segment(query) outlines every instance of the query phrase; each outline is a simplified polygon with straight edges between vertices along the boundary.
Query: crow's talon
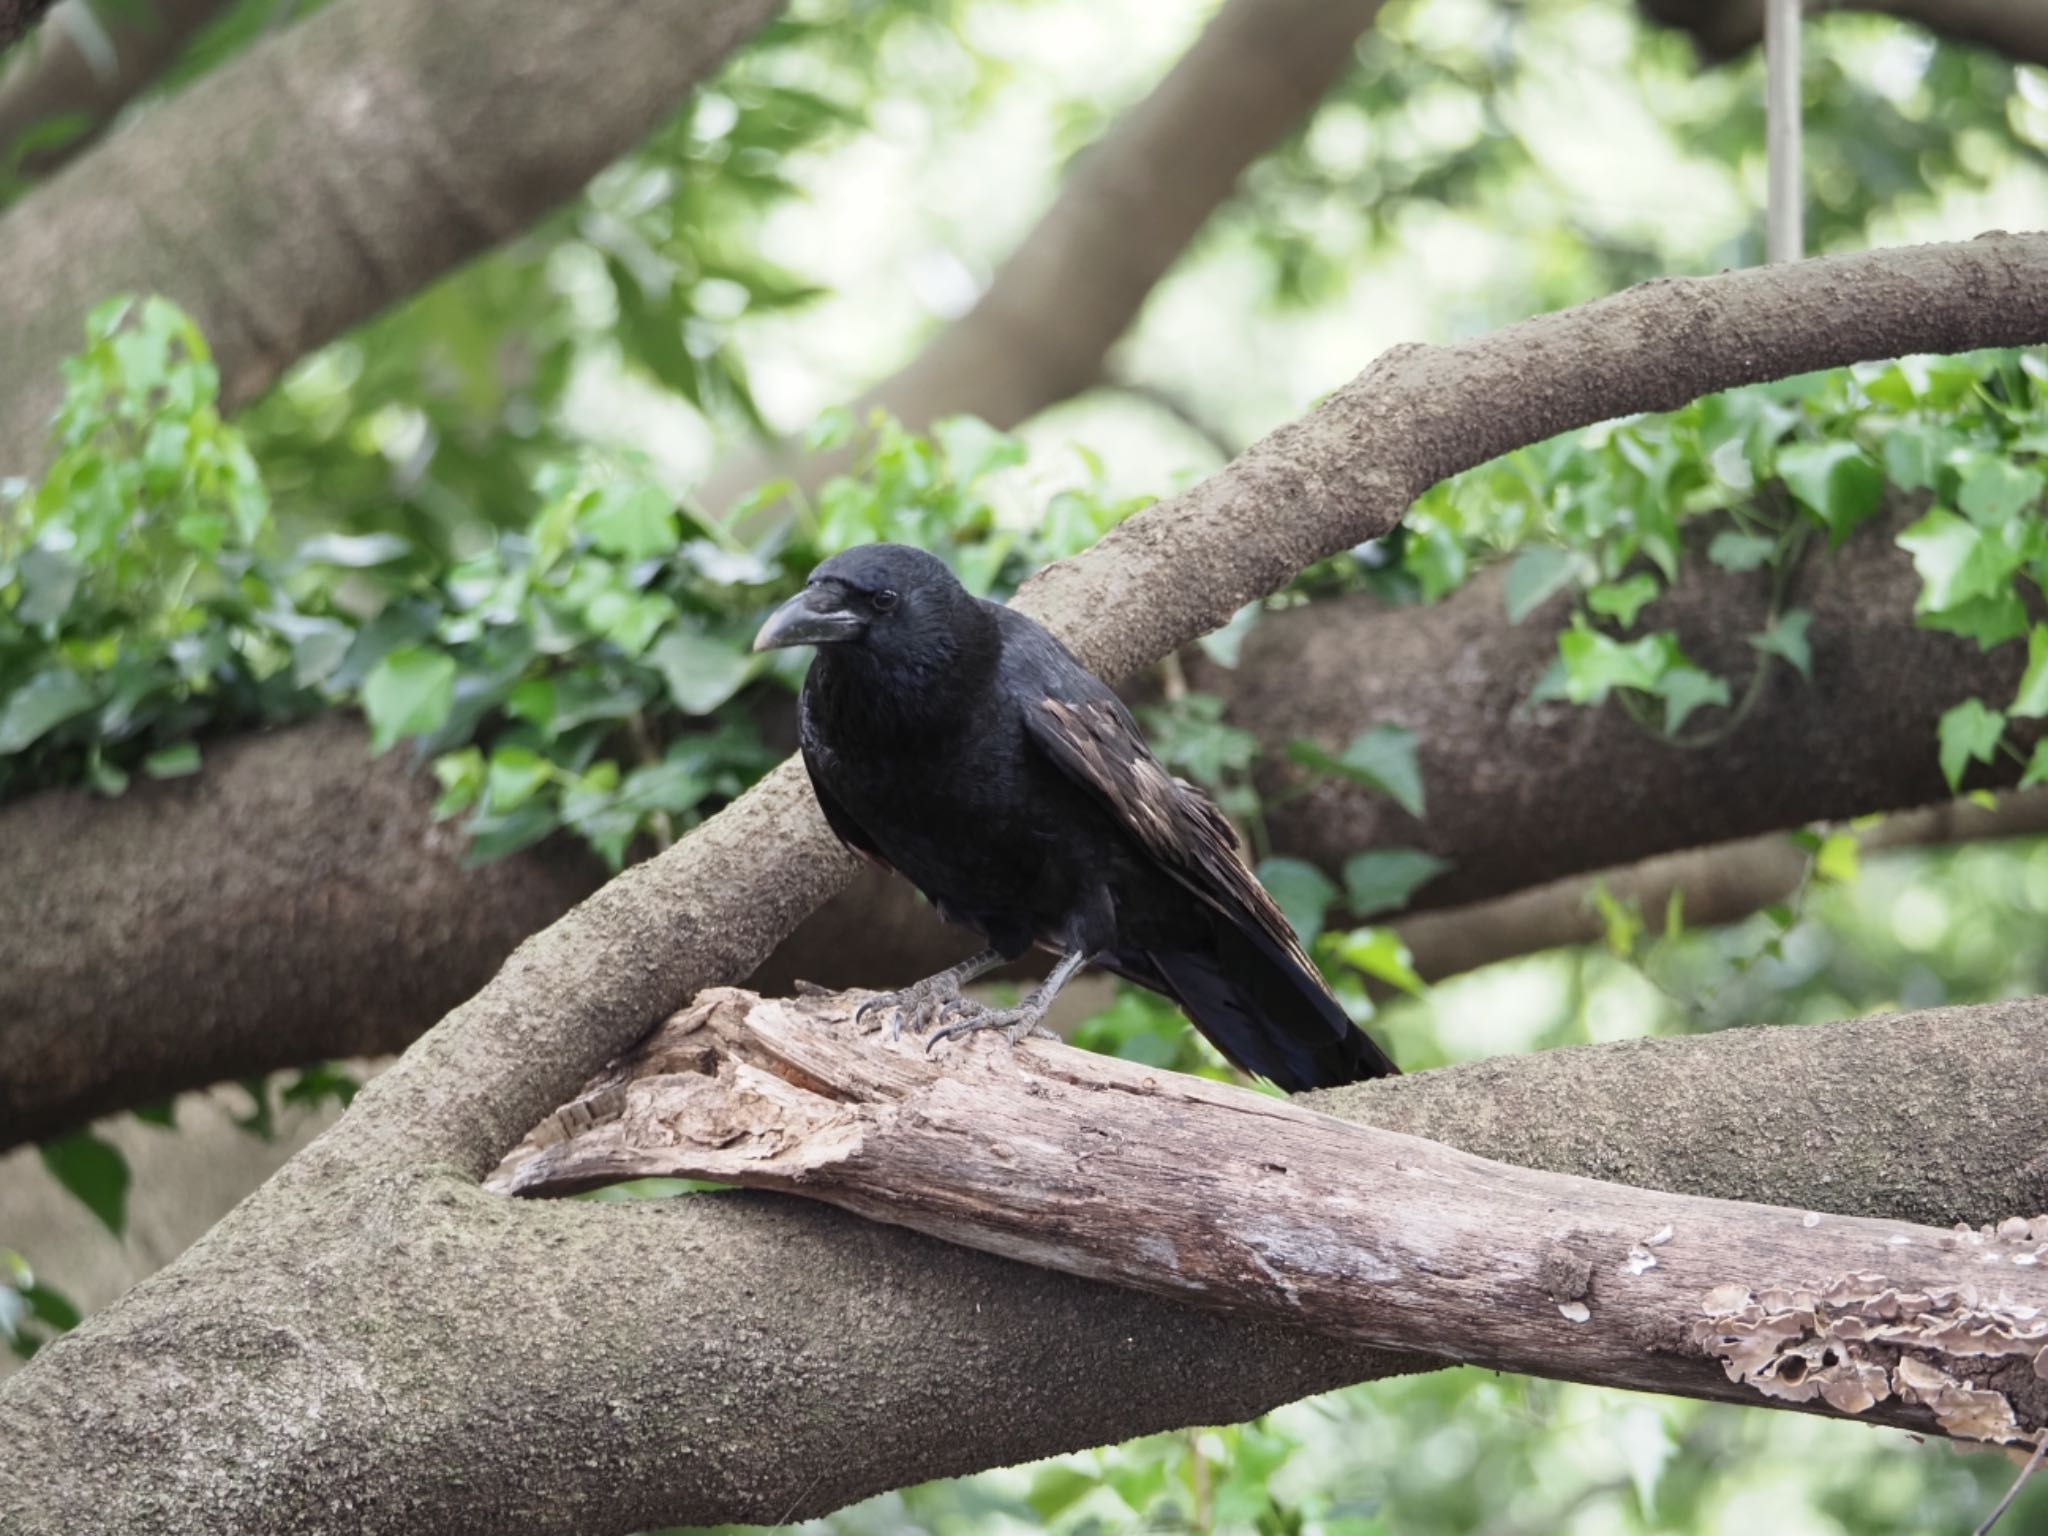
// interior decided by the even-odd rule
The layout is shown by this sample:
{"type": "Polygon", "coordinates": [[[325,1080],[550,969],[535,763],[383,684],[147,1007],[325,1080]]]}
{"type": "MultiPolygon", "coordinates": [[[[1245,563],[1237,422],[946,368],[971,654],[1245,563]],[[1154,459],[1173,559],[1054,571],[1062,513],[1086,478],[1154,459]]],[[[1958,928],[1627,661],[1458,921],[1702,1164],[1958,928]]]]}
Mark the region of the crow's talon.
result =
{"type": "Polygon", "coordinates": [[[897,991],[877,993],[857,1006],[854,1015],[856,1026],[866,1026],[867,1014],[876,1009],[889,1009],[889,1016],[886,1028],[889,1039],[893,1042],[900,1039],[906,1015],[915,1033],[923,1033],[955,1002],[961,1000],[956,982],[943,975],[927,979],[897,991]]]}
{"type": "Polygon", "coordinates": [[[1032,1036],[1056,1040],[1058,1036],[1042,1024],[1043,1007],[1027,1005],[1009,1009],[995,1008],[966,997],[956,997],[945,1004],[938,1012],[938,1026],[929,1034],[926,1041],[927,1054],[941,1040],[987,1029],[1000,1030],[1013,1048],[1032,1036]],[[957,1010],[964,1015],[959,1021],[950,1023],[945,1021],[957,1010]]]}

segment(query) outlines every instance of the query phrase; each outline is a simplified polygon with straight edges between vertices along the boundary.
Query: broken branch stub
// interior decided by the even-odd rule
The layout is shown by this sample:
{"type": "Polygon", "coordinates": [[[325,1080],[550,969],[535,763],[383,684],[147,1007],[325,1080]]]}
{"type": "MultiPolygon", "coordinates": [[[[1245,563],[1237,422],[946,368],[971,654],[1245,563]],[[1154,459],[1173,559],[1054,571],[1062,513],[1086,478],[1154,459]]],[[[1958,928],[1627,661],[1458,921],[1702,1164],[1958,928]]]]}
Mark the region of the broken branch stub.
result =
{"type": "Polygon", "coordinates": [[[738,989],[708,990],[537,1128],[488,1181],[500,1193],[559,1194],[629,1178],[679,1175],[797,1193],[974,1248],[1228,1312],[1289,1321],[1331,1337],[1522,1372],[1688,1396],[1783,1404],[1992,1443],[2032,1442],[2048,1421],[2048,1217],[1956,1231],[1651,1191],[1488,1161],[1430,1141],[1341,1120],[1247,1090],[1036,1041],[1015,1050],[984,1036],[926,1054],[921,1042],[861,1032],[843,995],[769,1000],[738,989]]]}

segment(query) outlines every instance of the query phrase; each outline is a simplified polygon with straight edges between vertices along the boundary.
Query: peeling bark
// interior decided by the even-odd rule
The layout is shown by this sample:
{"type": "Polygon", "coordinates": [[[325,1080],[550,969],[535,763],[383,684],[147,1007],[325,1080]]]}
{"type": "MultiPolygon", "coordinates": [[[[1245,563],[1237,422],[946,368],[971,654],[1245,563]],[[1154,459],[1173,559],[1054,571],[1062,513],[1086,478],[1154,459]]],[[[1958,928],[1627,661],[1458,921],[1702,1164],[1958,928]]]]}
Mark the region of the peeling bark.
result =
{"type": "MultiPolygon", "coordinates": [[[[1339,1353],[1318,1339],[1295,1372],[1280,1332],[1238,1334],[1159,1303],[963,1268],[963,1286],[898,1290],[875,1233],[805,1245],[809,1221],[771,1214],[785,1242],[753,1246],[743,1230],[755,1207],[686,1200],[675,1213],[534,1212],[475,1187],[522,1134],[689,996],[748,971],[850,874],[794,764],[784,764],[723,812],[523,944],[495,979],[364,1089],[347,1115],[187,1253],[0,1386],[0,1526],[33,1532],[434,1530],[459,1519],[501,1532],[622,1532],[667,1520],[786,1518],[896,1483],[1221,1416],[1414,1359],[1339,1353]],[[1009,1302],[1071,1296],[1058,1328],[1015,1329],[1009,1302]],[[1061,1351],[1100,1342],[1041,1375],[1010,1376],[1003,1367],[1044,1360],[1053,1333],[1061,1351]],[[887,1358],[867,1353],[891,1310],[909,1327],[887,1358]],[[951,1342],[980,1366],[935,1380],[951,1342]],[[867,1281],[872,1310],[847,1310],[845,1280],[867,1281]]],[[[1315,560],[1386,530],[1430,480],[1587,421],[1731,385],[1875,356],[2048,340],[2048,237],[2002,237],[1655,284],[1448,348],[1402,350],[1201,485],[1141,513],[1085,554],[1040,573],[1018,599],[1100,670],[1119,676],[1178,647],[1315,560]]],[[[1927,1141],[1994,1104],[2010,1110],[1981,1136],[1928,1148],[1905,1200],[1958,1171],[1971,1203],[2003,1179],[2039,1182],[2043,1005],[2025,1004],[1780,1034],[1809,1067],[1734,1086],[1725,1076],[1652,1086],[1682,1095],[1602,1150],[1623,1159],[1688,1119],[1687,1104],[1739,1116],[1733,1137],[1689,1125],[1672,1189],[1733,1158],[1796,1163],[1757,1127],[1797,1084],[1820,1097],[1832,1136],[1859,1134],[1835,1115],[1870,1106],[1869,1123],[1897,1126],[1904,1083],[1942,1109],[1927,1141]],[[1973,1037],[1926,1057],[1927,1039],[1948,1028],[1973,1037]],[[1879,1041],[1904,1047],[1874,1068],[1879,1041]]],[[[1567,1136],[1595,1122],[1602,1099],[1590,1093],[1547,1106],[1567,1136]]],[[[1558,1079],[1524,1060],[1492,1067],[1537,1089],[1558,1079]]],[[[2036,1189],[1987,1215],[2048,1206],[2036,1189]]],[[[1903,1183],[1891,1140],[1878,1185],[1903,1183]]],[[[1737,1051],[1726,1037],[1666,1046],[1737,1051]]]]}
{"type": "Polygon", "coordinates": [[[643,138],[778,8],[774,0],[710,0],[680,6],[467,0],[421,7],[404,0],[349,0],[265,40],[150,115],[147,131],[118,135],[40,187],[0,219],[0,334],[7,337],[8,387],[0,390],[0,472],[32,474],[45,458],[44,427],[59,395],[59,361],[78,348],[85,309],[117,290],[160,291],[190,309],[206,333],[221,374],[224,410],[246,404],[303,354],[531,224],[643,138]]]}
{"type": "Polygon", "coordinates": [[[1034,1041],[1018,1049],[985,1034],[930,1051],[855,1024],[856,993],[786,1001],[713,988],[540,1124],[484,1186],[506,1194],[562,1194],[638,1177],[693,1177],[800,1195],[951,1242],[1231,1315],[1303,1327],[1336,1340],[1556,1378],[1724,1401],[1781,1403],[1970,1440],[2031,1444],[2048,1426],[2048,1216],[1959,1231],[1652,1191],[1490,1162],[1427,1140],[1353,1124],[1244,1089],[1034,1041]]]}

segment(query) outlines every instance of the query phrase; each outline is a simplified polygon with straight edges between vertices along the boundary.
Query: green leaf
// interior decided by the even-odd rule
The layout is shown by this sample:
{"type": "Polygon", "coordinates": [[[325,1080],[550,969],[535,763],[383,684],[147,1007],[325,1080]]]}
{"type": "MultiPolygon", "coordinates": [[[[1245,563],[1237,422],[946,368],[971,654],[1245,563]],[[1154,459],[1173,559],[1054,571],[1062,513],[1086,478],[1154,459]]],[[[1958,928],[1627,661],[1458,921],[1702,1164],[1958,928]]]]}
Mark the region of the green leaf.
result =
{"type": "Polygon", "coordinates": [[[953,479],[957,485],[968,486],[995,471],[1023,464],[1026,458],[1026,448],[1022,440],[1000,431],[978,418],[963,415],[944,418],[932,424],[931,434],[940,446],[953,479]]]}
{"type": "Polygon", "coordinates": [[[1689,664],[1672,667],[1658,679],[1653,691],[1665,701],[1664,729],[1667,735],[1676,735],[1694,711],[1708,705],[1727,707],[1732,699],[1728,683],[1722,678],[1689,664]]]}
{"type": "Polygon", "coordinates": [[[524,803],[548,783],[554,772],[554,764],[534,751],[517,745],[505,745],[494,749],[490,756],[487,774],[486,802],[490,810],[497,813],[509,812],[524,803]]]}
{"type": "Polygon", "coordinates": [[[79,1131],[39,1147],[44,1166],[61,1185],[86,1205],[117,1238],[125,1231],[126,1199],[131,1177],[125,1158],[117,1148],[87,1131],[79,1131]]]}
{"type": "Polygon", "coordinates": [[[1632,627],[1641,609],[1657,598],[1661,589],[1656,579],[1646,572],[1639,572],[1624,582],[1603,584],[1590,590],[1587,595],[1587,605],[1594,613],[1613,619],[1623,628],[1632,627]]]}
{"type": "Polygon", "coordinates": [[[1802,676],[1810,681],[1812,658],[1808,632],[1812,619],[1811,611],[1803,609],[1790,609],[1778,617],[1768,630],[1748,636],[1749,643],[1759,651],[1780,657],[1792,665],[1802,676]]]}
{"type": "Polygon", "coordinates": [[[1421,849],[1401,847],[1371,850],[1351,857],[1343,868],[1348,911],[1355,917],[1364,918],[1405,908],[1417,890],[1452,867],[1449,862],[1421,849]]]}
{"type": "Polygon", "coordinates": [[[634,562],[672,552],[680,542],[680,529],[671,498],[655,486],[607,486],[597,494],[594,505],[579,519],[598,551],[634,562]]]}
{"type": "Polygon", "coordinates": [[[1944,443],[1936,435],[1911,427],[1899,427],[1886,437],[1883,447],[1883,461],[1886,475],[1894,485],[1907,490],[1933,489],[1939,469],[1944,443]]]}
{"type": "Polygon", "coordinates": [[[201,766],[201,753],[198,744],[189,741],[161,749],[148,755],[142,763],[142,770],[149,777],[161,780],[187,776],[198,773],[201,766]]]}
{"type": "Polygon", "coordinates": [[[2048,780],[2048,738],[2035,744],[2018,787],[2026,789],[2048,780]]]}
{"type": "Polygon", "coordinates": [[[664,636],[647,657],[661,671],[672,701],[687,715],[706,716],[728,701],[756,672],[759,660],[732,643],[717,640],[699,631],[679,628],[664,636]]]}
{"type": "MultiPolygon", "coordinates": [[[[75,598],[85,567],[66,556],[38,545],[30,547],[22,556],[17,569],[23,595],[15,609],[15,616],[24,624],[34,626],[57,621],[63,617],[75,598]]],[[[0,587],[5,585],[4,577],[0,577],[0,587]]]]}
{"type": "Polygon", "coordinates": [[[1550,546],[1530,546],[1523,549],[1508,567],[1503,586],[1506,613],[1510,623],[1518,624],[1575,578],[1578,568],[1577,559],[1570,551],[1550,546]]]}
{"type": "Polygon", "coordinates": [[[1849,884],[1857,878],[1860,868],[1860,840],[1854,832],[1843,831],[1830,834],[1822,840],[1814,856],[1815,877],[1826,883],[1849,884]]]}
{"type": "Polygon", "coordinates": [[[405,539],[391,533],[377,532],[355,535],[331,532],[314,536],[302,542],[294,552],[294,558],[301,563],[315,563],[350,569],[370,568],[395,561],[409,555],[414,546],[405,539]]]}
{"type": "Polygon", "coordinates": [[[2032,718],[2048,715],[2048,625],[2034,624],[2028,635],[2028,663],[2014,698],[2007,712],[2010,716],[2032,718]]]}
{"type": "Polygon", "coordinates": [[[481,750],[473,745],[437,757],[431,765],[433,773],[443,792],[432,809],[436,818],[443,819],[467,808],[482,791],[486,780],[487,766],[481,750]]]}
{"type": "Polygon", "coordinates": [[[1916,603],[1916,612],[1936,613],[1956,607],[1972,599],[1998,597],[2006,587],[2020,562],[2019,554],[1977,526],[1938,506],[1898,534],[1896,543],[1909,552],[1924,587],[1916,603]]]}
{"type": "Polygon", "coordinates": [[[372,728],[372,752],[382,753],[402,737],[429,734],[444,724],[452,707],[457,666],[451,655],[427,647],[414,645],[394,650],[377,663],[364,682],[361,701],[372,728]]]}
{"type": "Polygon", "coordinates": [[[1367,927],[1339,936],[1332,945],[1339,959],[1363,972],[1412,995],[1422,995],[1427,985],[1414,968],[1411,954],[1394,929],[1367,927]]]}
{"type": "Polygon", "coordinates": [[[1301,860],[1281,857],[1264,860],[1257,866],[1257,876],[1279,906],[1305,948],[1321,931],[1328,908],[1338,894],[1338,889],[1318,867],[1301,860]]]}
{"type": "Polygon", "coordinates": [[[1292,760],[1319,771],[1340,776],[1389,796],[1412,815],[1421,818],[1426,810],[1414,732],[1400,725],[1384,724],[1355,736],[1341,754],[1333,754],[1316,742],[1298,739],[1287,748],[1292,760]]]}
{"type": "Polygon", "coordinates": [[[1771,559],[1776,548],[1776,541],[1766,536],[1728,530],[1716,535],[1708,547],[1708,559],[1717,566],[1738,573],[1753,571],[1763,566],[1771,559]]]}
{"type": "Polygon", "coordinates": [[[65,668],[50,668],[35,674],[0,705],[0,756],[21,752],[51,729],[90,708],[96,701],[95,691],[83,678],[65,668]]]}
{"type": "Polygon", "coordinates": [[[2040,471],[2019,467],[2004,457],[1990,457],[1977,462],[1964,472],[1957,500],[1959,508],[1972,522],[1987,528],[2000,526],[2040,501],[2045,485],[2040,471]]]}
{"type": "Polygon", "coordinates": [[[1792,495],[1828,528],[1833,543],[1839,545],[1854,528],[1874,515],[1881,504],[1885,482],[1883,473],[1854,442],[1834,441],[1821,443],[1794,443],[1779,450],[1776,469],[1792,495]]]}
{"type": "Polygon", "coordinates": [[[2003,736],[2006,720],[2002,713],[1988,709],[1979,698],[1971,698],[1945,712],[1939,723],[1938,734],[1941,767],[1950,789],[1957,790],[1971,760],[1986,763],[1991,761],[2003,736]]]}
{"type": "Polygon", "coordinates": [[[1565,671],[1566,695],[1575,704],[1600,704],[1614,687],[1624,687],[1646,692],[1655,691],[1659,681],[1670,668],[1677,643],[1669,633],[1655,633],[1627,643],[1585,626],[1562,631],[1557,643],[1565,671]]]}
{"type": "Polygon", "coordinates": [[[1604,880],[1595,879],[1589,898],[1602,922],[1604,941],[1611,952],[1624,959],[1631,958],[1647,927],[1635,900],[1617,898],[1607,887],[1604,880]]]}

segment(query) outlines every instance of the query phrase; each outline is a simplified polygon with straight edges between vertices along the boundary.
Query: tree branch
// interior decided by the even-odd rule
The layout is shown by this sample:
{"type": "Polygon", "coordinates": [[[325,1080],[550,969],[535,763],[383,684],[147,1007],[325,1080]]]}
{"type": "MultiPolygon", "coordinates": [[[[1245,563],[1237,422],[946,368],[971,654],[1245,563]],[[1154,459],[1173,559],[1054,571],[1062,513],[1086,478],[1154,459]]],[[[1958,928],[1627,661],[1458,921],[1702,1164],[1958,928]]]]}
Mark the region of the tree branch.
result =
{"type": "Polygon", "coordinates": [[[83,312],[112,291],[161,291],[191,310],[207,334],[221,373],[224,409],[247,403],[303,354],[527,226],[646,135],[777,8],[774,0],[711,0],[688,6],[563,6],[532,0],[414,5],[402,0],[345,0],[264,41],[152,114],[148,132],[119,135],[31,194],[0,220],[0,333],[8,337],[9,387],[0,391],[0,470],[30,474],[44,459],[43,429],[56,400],[60,360],[77,348],[83,312]]]}
{"type": "MultiPolygon", "coordinates": [[[[348,1115],[183,1257],[42,1355],[0,1390],[0,1521],[28,1532],[332,1529],[337,1493],[388,1527],[445,1525],[452,1509],[502,1532],[632,1530],[659,1496],[670,1520],[776,1516],[760,1493],[794,1494],[788,1513],[903,1480],[1222,1415],[1361,1373],[1372,1361],[1314,1346],[1306,1371],[1288,1372],[1274,1333],[1241,1350],[1168,1308],[1155,1334],[1128,1297],[1102,1306],[1159,1350],[1151,1366],[1125,1371],[1123,1347],[1083,1353],[1036,1381],[1028,1409],[982,1377],[971,1400],[931,1374],[949,1328],[969,1356],[991,1360],[991,1327],[952,1310],[1003,1270],[964,1271],[965,1292],[896,1294],[872,1313],[784,1311],[793,1298],[818,1303],[883,1248],[874,1234],[809,1248],[792,1235],[808,1224],[776,1212],[786,1244],[761,1268],[744,1232],[752,1207],[689,1201],[673,1214],[535,1214],[473,1186],[529,1128],[688,996],[750,969],[851,871],[791,763],[718,815],[521,946],[498,977],[362,1091],[348,1115]],[[922,1407],[908,1407],[865,1349],[889,1308],[913,1323],[922,1407]],[[593,1348],[562,1349],[564,1326],[593,1348]]],[[[1706,390],[1883,355],[2048,339],[2048,236],[1881,252],[1653,285],[1447,348],[1405,348],[1199,486],[1136,516],[1086,554],[1041,572],[1019,600],[1113,676],[1178,647],[1317,559],[1386,531],[1429,481],[1527,442],[1627,409],[1664,409],[1706,390]]],[[[2003,1166],[2038,1182],[2042,1013],[2017,1004],[1832,1031],[1812,1076],[1781,1069],[1743,1096],[1723,1078],[1693,1083],[1644,1119],[1683,1122],[1688,1102],[1737,1119],[1739,1135],[1688,1124],[1685,1182],[1749,1156],[1781,1169],[1803,1155],[1760,1125],[1817,1091],[1824,1111],[1886,1125],[1938,1102],[1943,1132],[2031,1079],[2033,1097],[1964,1154],[1980,1199],[2003,1166]],[[1926,1065],[1918,1049],[1949,1026],[1973,1035],[1926,1065]],[[1864,1075],[1891,1030],[1906,1047],[1864,1075]]],[[[1510,1111],[1517,1127],[1597,1122],[1592,1093],[1510,1111]]],[[[1636,1164],[1664,1126],[1651,1123],[1598,1149],[1598,1160],[1636,1164]]],[[[1492,1067],[1526,1089],[1557,1080],[1541,1060],[1492,1067]]],[[[1099,1338],[1061,1312],[1061,1350],[1099,1338]]],[[[1082,1295],[1039,1280],[1001,1298],[1082,1295]]],[[[1987,1214],[2044,1208],[2038,1189],[1987,1214]]],[[[1894,1149],[1879,1182],[1899,1184],[1894,1149]]],[[[1821,1034],[1783,1032],[1810,1051],[1821,1034]]],[[[1686,1046],[1741,1050],[1726,1037],[1686,1046]]]]}
{"type": "Polygon", "coordinates": [[[891,1042],[854,1022],[855,993],[791,1002],[713,988],[595,1079],[516,1149],[485,1187],[518,1194],[567,1193],[643,1176],[708,1179],[801,1195],[951,1242],[1231,1315],[1303,1327],[1340,1341],[1593,1384],[1746,1403],[1767,1401],[1972,1440],[2031,1444],[2048,1422],[2048,1215],[1958,1231],[1644,1190],[1483,1160],[1433,1142],[1353,1124],[1240,1088],[1048,1044],[1016,1049],[986,1035],[949,1046],[938,1061],[918,1039],[891,1042]]]}
{"type": "MultiPolygon", "coordinates": [[[[999,271],[970,313],[940,331],[906,367],[862,396],[852,409],[861,419],[877,408],[916,428],[947,414],[967,413],[1006,429],[1100,381],[1106,355],[1127,330],[1145,301],[1252,163],[1292,133],[1352,63],[1356,39],[1373,25],[1385,0],[1230,0],[1160,84],[1081,157],[1052,206],[999,271]]],[[[720,465],[695,494],[702,505],[721,512],[760,484],[785,475],[805,494],[851,463],[851,449],[794,456],[786,443],[740,453],[720,465]]]]}
{"type": "MultiPolygon", "coordinates": [[[[2016,4],[2009,0],[1806,0],[1807,12],[1859,11],[1893,16],[1964,43],[1986,47],[2018,62],[2048,63],[2048,12],[2038,5],[2016,4]]],[[[1713,63],[1727,60],[1757,44],[1762,38],[1764,0],[1638,0],[1649,19],[1690,33],[1703,58],[1713,63]]]]}
{"type": "Polygon", "coordinates": [[[190,42],[227,8],[227,0],[153,0],[144,8],[121,7],[83,15],[86,0],[66,0],[45,27],[37,46],[0,73],[0,165],[7,164],[27,132],[61,118],[77,120],[77,127],[60,142],[23,152],[13,170],[27,178],[45,177],[95,142],[124,108],[159,79],[190,42]],[[89,49],[79,40],[78,26],[104,32],[104,47],[89,49]]]}

